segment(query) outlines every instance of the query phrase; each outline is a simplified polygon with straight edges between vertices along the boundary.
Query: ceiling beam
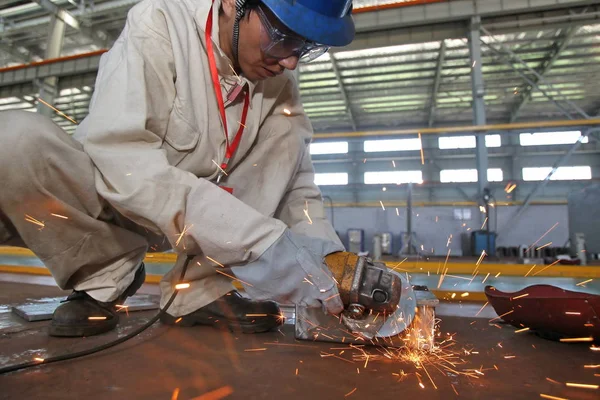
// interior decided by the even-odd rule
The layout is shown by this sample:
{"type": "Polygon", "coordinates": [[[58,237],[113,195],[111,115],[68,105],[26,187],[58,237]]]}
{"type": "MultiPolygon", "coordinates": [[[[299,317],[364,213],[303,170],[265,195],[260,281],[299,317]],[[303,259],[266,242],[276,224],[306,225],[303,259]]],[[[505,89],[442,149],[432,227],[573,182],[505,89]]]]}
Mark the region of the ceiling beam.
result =
{"type": "Polygon", "coordinates": [[[14,47],[10,45],[3,43],[0,42],[0,51],[4,52],[5,53],[11,57],[16,61],[23,62],[29,62],[31,59],[32,53],[27,50],[26,54],[20,52],[14,47]]]}
{"type": "Polygon", "coordinates": [[[355,117],[353,113],[350,101],[344,84],[342,78],[341,74],[337,65],[337,61],[335,59],[335,53],[330,55],[331,60],[331,64],[337,80],[344,104],[351,122],[352,127],[355,132],[357,130],[357,126],[355,117]]]}
{"type": "Polygon", "coordinates": [[[105,32],[82,25],[74,15],[68,11],[58,6],[49,0],[34,0],[35,2],[71,27],[81,32],[85,36],[92,40],[94,44],[101,48],[106,47],[108,36],[105,32]]]}
{"type": "Polygon", "coordinates": [[[445,58],[446,48],[446,44],[443,39],[440,43],[440,48],[437,62],[437,66],[433,88],[431,96],[428,122],[428,126],[432,127],[434,122],[437,104],[437,98],[441,81],[441,74],[443,69],[443,65],[445,58]]]}
{"type": "Polygon", "coordinates": [[[534,85],[528,85],[519,98],[518,103],[513,108],[510,118],[510,123],[515,122],[523,108],[525,106],[532,100],[532,94],[536,91],[536,86],[542,83],[544,77],[551,69],[555,63],[560,57],[562,53],[568,46],[578,29],[577,27],[571,27],[566,29],[559,39],[556,40],[552,48],[545,59],[538,68],[537,71],[539,75],[533,78],[534,85]]]}

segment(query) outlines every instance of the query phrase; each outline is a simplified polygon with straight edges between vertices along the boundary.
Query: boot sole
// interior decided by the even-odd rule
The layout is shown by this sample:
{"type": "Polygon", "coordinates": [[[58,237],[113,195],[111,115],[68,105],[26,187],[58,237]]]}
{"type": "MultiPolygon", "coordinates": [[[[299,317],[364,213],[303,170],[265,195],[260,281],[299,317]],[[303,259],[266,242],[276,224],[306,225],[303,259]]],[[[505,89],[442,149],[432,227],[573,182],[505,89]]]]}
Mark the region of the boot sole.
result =
{"type": "Polygon", "coordinates": [[[117,326],[118,318],[115,318],[104,323],[92,325],[82,325],[78,326],[74,325],[57,325],[52,323],[50,324],[48,334],[54,337],[86,337],[101,334],[113,330],[117,326]]]}
{"type": "MultiPolygon", "coordinates": [[[[99,322],[88,325],[64,325],[56,324],[52,320],[48,332],[49,336],[58,337],[84,337],[98,335],[109,331],[115,329],[118,323],[119,319],[118,315],[113,318],[104,322],[99,322]]],[[[142,263],[140,267],[136,272],[132,283],[121,296],[119,300],[124,302],[125,299],[132,296],[140,289],[144,282],[146,276],[144,263],[142,263]]]]}

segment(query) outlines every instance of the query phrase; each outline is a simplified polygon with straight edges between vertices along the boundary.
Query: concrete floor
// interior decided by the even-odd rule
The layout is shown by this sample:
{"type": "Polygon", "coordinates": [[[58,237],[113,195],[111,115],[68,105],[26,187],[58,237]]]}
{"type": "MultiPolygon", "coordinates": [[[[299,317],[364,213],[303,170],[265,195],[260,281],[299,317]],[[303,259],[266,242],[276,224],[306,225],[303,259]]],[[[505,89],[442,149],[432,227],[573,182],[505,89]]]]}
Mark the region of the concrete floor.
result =
{"type": "MultiPolygon", "coordinates": [[[[188,328],[169,328],[156,324],[138,337],[107,351],[81,359],[57,363],[0,376],[0,399],[204,399],[343,399],[389,399],[410,398],[433,399],[467,398],[506,399],[540,399],[540,393],[570,399],[599,399],[600,391],[565,387],[566,382],[600,384],[600,368],[584,368],[584,365],[600,365],[600,352],[590,350],[590,344],[565,344],[546,341],[528,333],[515,334],[513,327],[489,325],[490,311],[474,316],[480,305],[474,304],[462,306],[445,304],[440,309],[442,338],[449,333],[456,339],[455,351],[468,349],[471,355],[462,354],[466,364],[456,366],[457,370],[476,369],[484,372],[478,379],[437,371],[433,364],[424,365],[436,385],[436,390],[423,369],[417,369],[413,363],[372,360],[365,366],[365,362],[352,359],[358,353],[344,345],[310,342],[295,342],[291,326],[285,326],[282,331],[258,335],[233,334],[204,327],[188,328]],[[320,357],[324,353],[340,357],[320,357]],[[407,373],[401,382],[398,376],[407,373]],[[419,387],[419,378],[425,387],[419,387]]],[[[8,304],[39,297],[60,295],[64,293],[53,287],[0,281],[0,366],[79,350],[106,342],[128,332],[152,316],[154,312],[134,313],[124,318],[117,332],[84,339],[65,339],[51,338],[46,335],[47,322],[27,323],[8,312],[8,304]]]]}

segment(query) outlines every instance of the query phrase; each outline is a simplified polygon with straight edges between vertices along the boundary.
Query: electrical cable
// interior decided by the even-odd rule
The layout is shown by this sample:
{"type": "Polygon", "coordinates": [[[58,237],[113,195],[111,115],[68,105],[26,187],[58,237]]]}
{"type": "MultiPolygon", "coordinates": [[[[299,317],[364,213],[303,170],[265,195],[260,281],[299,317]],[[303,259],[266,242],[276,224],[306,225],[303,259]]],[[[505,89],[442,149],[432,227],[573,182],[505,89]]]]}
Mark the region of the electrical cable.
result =
{"type": "MultiPolygon", "coordinates": [[[[173,302],[178,294],[178,290],[175,290],[173,294],[172,294],[164,308],[160,309],[158,313],[146,323],[132,332],[111,342],[106,343],[95,347],[77,352],[65,354],[47,358],[42,361],[31,361],[6,367],[0,368],[0,375],[15,371],[56,362],[78,358],[96,353],[118,345],[140,334],[156,322],[161,316],[165,314],[167,310],[173,302]]],[[[183,266],[179,280],[180,284],[182,282],[192,256],[188,256],[183,266]]]]}

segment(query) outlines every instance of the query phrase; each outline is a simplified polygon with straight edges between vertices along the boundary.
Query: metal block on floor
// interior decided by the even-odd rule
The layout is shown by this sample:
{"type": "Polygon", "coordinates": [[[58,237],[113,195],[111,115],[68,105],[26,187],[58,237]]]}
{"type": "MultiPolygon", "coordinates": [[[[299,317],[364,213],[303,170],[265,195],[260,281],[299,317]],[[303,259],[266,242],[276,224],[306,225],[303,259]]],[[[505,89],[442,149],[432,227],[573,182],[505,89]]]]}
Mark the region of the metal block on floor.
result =
{"type": "MultiPolygon", "coordinates": [[[[50,320],[55,310],[65,298],[63,297],[48,297],[37,299],[30,299],[26,302],[12,307],[12,312],[29,322],[50,320]]],[[[126,311],[130,312],[152,310],[159,309],[158,296],[145,294],[136,294],[126,300],[124,305],[128,306],[126,311]]]]}

